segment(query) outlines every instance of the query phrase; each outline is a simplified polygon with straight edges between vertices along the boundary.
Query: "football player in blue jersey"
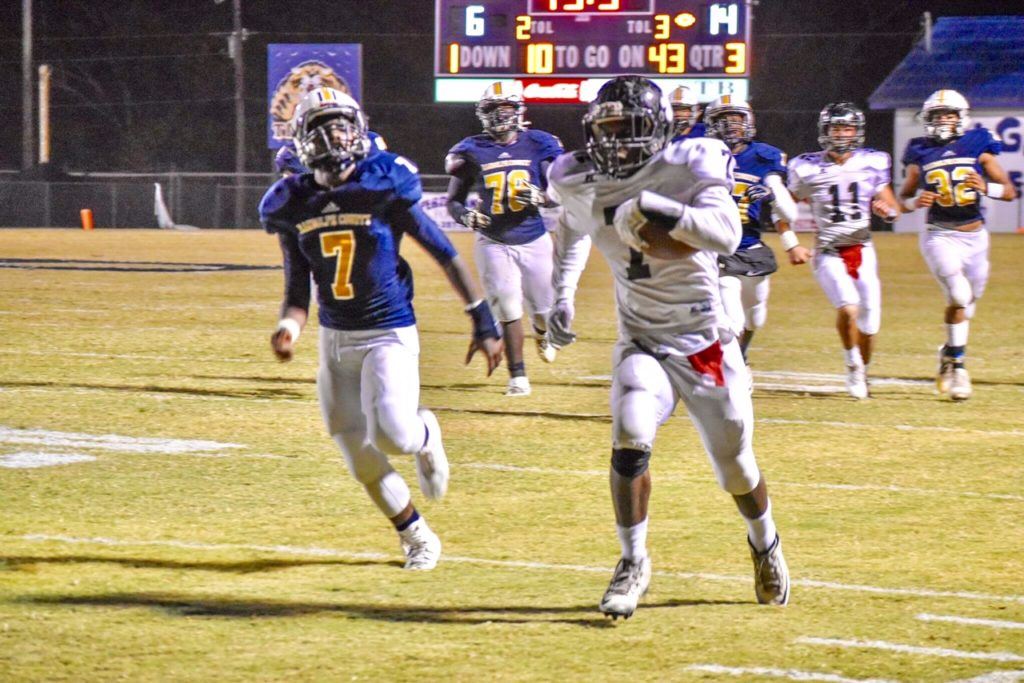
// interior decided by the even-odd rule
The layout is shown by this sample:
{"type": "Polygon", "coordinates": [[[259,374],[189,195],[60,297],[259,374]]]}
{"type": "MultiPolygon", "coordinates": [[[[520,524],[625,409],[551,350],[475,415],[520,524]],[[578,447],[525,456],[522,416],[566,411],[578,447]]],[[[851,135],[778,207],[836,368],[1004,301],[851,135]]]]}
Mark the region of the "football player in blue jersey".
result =
{"type": "Polygon", "coordinates": [[[281,361],[290,360],[308,315],[312,280],[316,285],[320,327],[317,387],[324,424],[344,455],[349,470],[398,531],[408,569],[431,569],[437,564],[442,543],[413,506],[408,486],[389,464],[388,454],[414,454],[420,488],[426,497],[439,500],[446,491],[449,470],[437,419],[432,412],[419,406],[418,337],[412,305],[413,287],[410,267],[398,254],[403,233],[417,241],[442,267],[473,321],[473,335],[466,362],[480,349],[486,355],[489,375],[500,362],[501,343],[490,309],[449,240],[417,204],[422,192],[417,170],[407,159],[388,152],[372,154],[364,117],[356,101],[335,90],[321,88],[307,94],[301,102],[294,133],[299,160],[312,171],[282,178],[267,191],[258,208],[266,231],[277,234],[283,255],[286,286],[280,323],[271,337],[272,350],[281,361]]]}
{"type": "Polygon", "coordinates": [[[699,105],[696,95],[692,93],[691,89],[685,86],[679,86],[670,93],[669,98],[673,113],[673,119],[672,142],[687,138],[697,138],[706,136],[706,124],[698,122],[699,114],[699,105]]]}
{"type": "Polygon", "coordinates": [[[1008,202],[1016,198],[1015,188],[995,157],[1001,150],[1001,142],[987,129],[980,127],[969,129],[969,104],[961,94],[952,90],[938,90],[925,100],[920,114],[927,135],[909,141],[903,156],[906,177],[900,193],[905,214],[920,208],[928,208],[926,229],[920,235],[920,247],[924,258],[945,294],[946,343],[939,350],[938,390],[956,401],[966,400],[972,393],[970,378],[964,364],[970,320],[987,284],[989,237],[981,208],[981,196],[1008,202]]]}
{"type": "MultiPolygon", "coordinates": [[[[287,140],[278,150],[275,156],[275,169],[281,177],[296,174],[305,173],[309,171],[299,158],[296,152],[294,140],[287,140]]],[[[371,145],[371,154],[377,151],[387,151],[387,146],[382,136],[372,131],[368,131],[368,135],[371,145]]]]}
{"type": "Polygon", "coordinates": [[[769,276],[777,270],[776,259],[771,249],[761,240],[760,223],[762,214],[774,207],[772,218],[790,223],[796,221],[797,207],[785,185],[787,156],[777,148],[753,139],[756,133],[754,113],[747,102],[725,95],[710,103],[704,112],[708,136],[722,140],[733,154],[735,183],[731,192],[739,210],[743,231],[739,247],[732,255],[718,257],[722,305],[733,334],[739,339],[744,358],[755,331],[765,324],[770,286],[769,276]]]}
{"type": "Polygon", "coordinates": [[[526,373],[523,349],[525,333],[523,324],[524,300],[531,317],[538,353],[545,362],[553,362],[557,351],[545,338],[546,320],[555,298],[552,283],[553,244],[539,210],[548,203],[545,195],[547,167],[563,150],[560,140],[549,133],[527,128],[521,89],[507,83],[497,82],[488,87],[475,109],[485,132],[464,139],[450,149],[445,161],[446,171],[452,176],[448,190],[448,211],[456,221],[476,231],[475,259],[485,291],[503,327],[506,357],[510,376],[506,396],[529,396],[531,389],[526,373]],[[476,189],[482,199],[475,209],[466,204],[470,189],[476,189]]]}

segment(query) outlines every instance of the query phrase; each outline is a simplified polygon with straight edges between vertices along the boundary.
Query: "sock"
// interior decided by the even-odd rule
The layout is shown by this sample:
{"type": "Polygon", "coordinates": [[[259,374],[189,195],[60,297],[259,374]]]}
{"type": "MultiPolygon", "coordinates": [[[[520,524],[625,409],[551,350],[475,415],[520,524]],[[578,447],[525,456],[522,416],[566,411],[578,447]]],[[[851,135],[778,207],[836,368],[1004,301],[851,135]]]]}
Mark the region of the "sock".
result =
{"type": "Polygon", "coordinates": [[[518,377],[526,375],[525,366],[525,361],[521,361],[516,363],[511,363],[508,365],[509,373],[511,377],[518,377]]]}
{"type": "Polygon", "coordinates": [[[855,345],[853,348],[844,350],[844,356],[847,367],[859,367],[864,365],[859,348],[855,345]]]}
{"type": "Polygon", "coordinates": [[[622,554],[623,558],[633,561],[637,561],[647,556],[646,540],[647,534],[648,520],[646,517],[642,522],[630,527],[625,527],[617,525],[617,531],[622,549],[622,554]]]}
{"type": "Polygon", "coordinates": [[[771,514],[772,508],[770,500],[764,514],[755,519],[743,518],[748,527],[748,537],[751,543],[757,551],[763,553],[769,549],[777,536],[777,530],[771,514]]]}
{"type": "Polygon", "coordinates": [[[396,530],[400,533],[404,531],[421,519],[419,513],[414,509],[409,519],[402,523],[396,526],[396,530]]]}
{"type": "Polygon", "coordinates": [[[946,345],[947,349],[966,346],[969,332],[969,322],[965,320],[964,322],[952,324],[946,324],[947,332],[947,338],[946,345]]]}

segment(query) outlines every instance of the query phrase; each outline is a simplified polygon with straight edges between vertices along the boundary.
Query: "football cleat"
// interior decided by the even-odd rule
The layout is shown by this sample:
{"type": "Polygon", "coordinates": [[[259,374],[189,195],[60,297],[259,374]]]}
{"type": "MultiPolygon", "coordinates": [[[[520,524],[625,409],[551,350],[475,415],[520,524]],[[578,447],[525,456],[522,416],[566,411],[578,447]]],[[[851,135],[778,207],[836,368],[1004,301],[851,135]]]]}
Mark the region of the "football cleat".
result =
{"type": "Polygon", "coordinates": [[[639,599],[647,592],[652,575],[650,557],[645,557],[637,561],[632,561],[625,558],[621,558],[614,571],[612,579],[600,603],[599,608],[602,613],[615,619],[621,616],[627,619],[635,612],[639,599]]]}
{"type": "Polygon", "coordinates": [[[401,547],[407,559],[403,569],[416,570],[430,570],[436,567],[441,554],[442,545],[440,539],[429,527],[424,519],[420,518],[408,528],[399,532],[401,547]]]}
{"type": "Polygon", "coordinates": [[[505,396],[527,396],[531,394],[532,390],[529,380],[526,376],[520,376],[518,377],[510,377],[505,394],[505,396]]]}
{"type": "Polygon", "coordinates": [[[445,451],[443,446],[441,429],[437,420],[433,413],[429,410],[421,408],[418,412],[426,427],[428,433],[426,446],[414,456],[420,489],[427,498],[434,500],[440,500],[445,494],[447,489],[449,476],[449,467],[445,451]]]}
{"type": "Polygon", "coordinates": [[[955,367],[952,371],[952,376],[949,390],[950,396],[954,401],[963,401],[968,399],[972,393],[972,387],[970,377],[968,371],[962,367],[955,367]]]}
{"type": "Polygon", "coordinates": [[[847,366],[846,387],[850,395],[857,399],[864,399],[868,398],[868,389],[865,368],[862,366],[847,366]]]}
{"type": "Polygon", "coordinates": [[[764,552],[758,552],[750,542],[748,537],[748,544],[755,571],[754,577],[755,593],[759,604],[785,605],[789,602],[790,586],[789,571],[781,549],[781,538],[777,535],[770,548],[764,552]]]}
{"type": "Polygon", "coordinates": [[[544,362],[549,363],[555,362],[557,355],[557,351],[544,334],[535,338],[537,353],[544,362]]]}
{"type": "Polygon", "coordinates": [[[936,383],[937,383],[937,389],[940,394],[945,394],[949,392],[953,381],[954,359],[945,355],[945,346],[940,346],[938,351],[939,359],[939,366],[936,383]]]}

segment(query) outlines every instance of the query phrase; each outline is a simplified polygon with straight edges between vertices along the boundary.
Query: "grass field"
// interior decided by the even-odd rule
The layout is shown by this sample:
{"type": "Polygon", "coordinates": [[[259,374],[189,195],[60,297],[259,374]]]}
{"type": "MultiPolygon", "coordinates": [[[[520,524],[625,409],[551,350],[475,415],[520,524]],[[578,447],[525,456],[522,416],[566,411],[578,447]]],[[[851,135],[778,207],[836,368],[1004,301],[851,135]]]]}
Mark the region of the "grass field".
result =
{"type": "MultiPolygon", "coordinates": [[[[940,294],[909,235],[877,236],[883,283],[883,316],[870,401],[855,402],[842,392],[842,359],[830,309],[807,268],[783,267],[774,278],[768,325],[754,340],[756,452],[769,484],[793,579],[792,603],[784,609],[756,605],[743,527],[730,498],[718,489],[695,433],[682,412],[661,430],[655,450],[650,545],[656,576],[634,619],[612,623],[595,610],[619,553],[608,492],[610,354],[615,315],[607,267],[595,253],[577,302],[580,340],[550,367],[528,356],[535,393],[527,398],[503,398],[504,371],[487,380],[480,366],[461,367],[469,326],[438,270],[415,245],[405,245],[415,270],[422,348],[422,403],[438,411],[452,465],[451,491],[442,503],[416,502],[445,542],[445,558],[433,573],[403,572],[395,534],[346,471],[320,420],[315,395],[315,329],[307,330],[293,364],[276,364],[267,347],[283,287],[280,270],[193,268],[160,264],[278,265],[277,242],[260,232],[1,230],[0,240],[0,513],[0,680],[791,680],[1024,681],[1024,294],[1021,289],[1024,238],[994,235],[992,278],[973,325],[968,353],[976,395],[963,405],[941,400],[933,391],[936,346],[943,340],[940,294]]],[[[395,464],[414,483],[410,459],[395,464]]],[[[454,238],[469,259],[469,235],[454,238]]]]}

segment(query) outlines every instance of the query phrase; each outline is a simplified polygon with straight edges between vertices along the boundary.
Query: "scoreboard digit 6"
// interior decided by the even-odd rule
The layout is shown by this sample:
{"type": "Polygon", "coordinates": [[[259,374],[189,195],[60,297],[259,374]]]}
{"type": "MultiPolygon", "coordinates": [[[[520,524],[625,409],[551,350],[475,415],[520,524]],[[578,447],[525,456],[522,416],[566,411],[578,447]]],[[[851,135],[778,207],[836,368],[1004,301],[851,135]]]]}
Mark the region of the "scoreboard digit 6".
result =
{"type": "Polygon", "coordinates": [[[728,93],[745,96],[750,66],[750,0],[709,1],[699,0],[435,0],[435,72],[437,101],[474,101],[491,80],[522,80],[528,101],[582,102],[607,79],[623,73],[642,74],[665,83],[694,85],[704,100],[728,93]]]}

